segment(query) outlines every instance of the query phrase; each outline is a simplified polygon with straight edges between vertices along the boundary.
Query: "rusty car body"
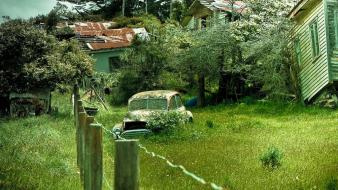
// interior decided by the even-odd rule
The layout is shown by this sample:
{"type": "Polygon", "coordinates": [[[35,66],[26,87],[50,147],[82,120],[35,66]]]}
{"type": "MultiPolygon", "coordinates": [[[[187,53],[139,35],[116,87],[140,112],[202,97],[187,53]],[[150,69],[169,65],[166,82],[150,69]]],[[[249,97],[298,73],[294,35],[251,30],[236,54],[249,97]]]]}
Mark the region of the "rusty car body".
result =
{"type": "Polygon", "coordinates": [[[176,112],[181,113],[185,116],[187,120],[192,121],[193,117],[192,113],[186,109],[182,102],[180,95],[177,91],[167,90],[157,90],[153,91],[147,91],[138,93],[132,96],[128,101],[128,112],[125,117],[122,123],[116,124],[113,129],[113,133],[117,136],[128,137],[138,135],[142,135],[146,134],[151,133],[151,130],[147,129],[146,125],[150,115],[155,112],[176,112]]]}

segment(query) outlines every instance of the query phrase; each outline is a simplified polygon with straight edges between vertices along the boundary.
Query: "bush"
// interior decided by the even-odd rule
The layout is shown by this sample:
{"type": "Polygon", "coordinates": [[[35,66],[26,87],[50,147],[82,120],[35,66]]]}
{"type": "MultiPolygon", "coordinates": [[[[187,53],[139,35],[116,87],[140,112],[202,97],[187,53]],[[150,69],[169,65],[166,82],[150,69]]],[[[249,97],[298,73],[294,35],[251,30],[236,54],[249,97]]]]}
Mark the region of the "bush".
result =
{"type": "Polygon", "coordinates": [[[147,128],[152,130],[154,133],[158,133],[162,132],[165,133],[169,133],[175,130],[180,124],[188,122],[188,117],[181,113],[177,112],[153,112],[150,116],[148,122],[146,126],[147,128]]]}
{"type": "Polygon", "coordinates": [[[132,71],[125,71],[119,76],[117,84],[117,87],[114,87],[112,92],[111,99],[112,104],[117,105],[122,105],[127,104],[128,99],[134,94],[138,92],[143,91],[142,85],[140,84],[142,79],[138,76],[136,72],[132,71]]]}
{"type": "Polygon", "coordinates": [[[332,177],[328,182],[326,186],[326,190],[338,190],[338,180],[332,177]]]}
{"type": "Polygon", "coordinates": [[[214,128],[215,126],[213,122],[214,121],[208,120],[205,122],[205,125],[209,128],[214,128]]]}
{"type": "Polygon", "coordinates": [[[274,147],[270,147],[267,152],[266,152],[260,157],[260,161],[261,161],[263,166],[267,168],[276,169],[281,165],[281,160],[283,155],[282,155],[281,151],[274,147]]]}
{"type": "Polygon", "coordinates": [[[127,27],[136,28],[143,27],[149,32],[153,32],[158,28],[160,28],[161,24],[160,19],[159,21],[157,17],[147,14],[149,15],[144,15],[137,17],[117,17],[112,20],[117,23],[116,29],[117,28],[127,27]]]}

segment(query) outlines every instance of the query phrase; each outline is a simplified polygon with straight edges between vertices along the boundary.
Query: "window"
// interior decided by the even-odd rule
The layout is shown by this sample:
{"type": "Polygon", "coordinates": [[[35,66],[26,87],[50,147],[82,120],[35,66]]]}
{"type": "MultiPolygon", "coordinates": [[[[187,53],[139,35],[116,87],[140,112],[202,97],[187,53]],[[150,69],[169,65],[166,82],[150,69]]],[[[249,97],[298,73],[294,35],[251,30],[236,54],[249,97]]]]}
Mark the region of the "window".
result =
{"type": "Polygon", "coordinates": [[[176,104],[175,97],[173,97],[170,99],[169,106],[169,110],[173,110],[177,108],[176,104]]]}
{"type": "Polygon", "coordinates": [[[297,37],[295,40],[294,44],[296,59],[297,63],[300,65],[302,61],[301,48],[300,39],[297,37]]]}
{"type": "Polygon", "coordinates": [[[319,49],[319,45],[318,28],[318,23],[316,18],[315,20],[311,22],[309,26],[311,42],[312,46],[312,54],[314,58],[318,56],[320,51],[319,49]]]}
{"type": "Polygon", "coordinates": [[[114,72],[115,71],[121,67],[121,62],[119,58],[120,57],[110,57],[109,60],[109,68],[110,72],[114,72]]]}
{"type": "Polygon", "coordinates": [[[175,99],[177,108],[179,108],[183,106],[181,99],[179,95],[175,95],[175,99]]]}
{"type": "Polygon", "coordinates": [[[129,109],[130,111],[139,110],[149,109],[150,110],[166,110],[167,108],[167,100],[165,99],[133,99],[129,104],[129,109]]]}
{"type": "Polygon", "coordinates": [[[202,29],[207,27],[207,17],[202,17],[201,20],[201,27],[202,29]]]}

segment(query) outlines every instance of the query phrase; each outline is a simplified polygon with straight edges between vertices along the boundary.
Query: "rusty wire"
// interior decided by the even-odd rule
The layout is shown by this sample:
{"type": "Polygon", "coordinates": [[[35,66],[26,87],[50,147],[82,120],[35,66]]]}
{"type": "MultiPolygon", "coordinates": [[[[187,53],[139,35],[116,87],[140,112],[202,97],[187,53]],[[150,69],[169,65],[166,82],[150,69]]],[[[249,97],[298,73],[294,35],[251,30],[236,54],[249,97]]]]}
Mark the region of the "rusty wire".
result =
{"type": "MultiPolygon", "coordinates": [[[[190,177],[196,181],[204,185],[210,185],[210,187],[214,190],[223,190],[224,188],[220,186],[219,186],[212,182],[208,182],[201,177],[200,177],[193,173],[188,171],[185,167],[181,165],[177,165],[170,161],[165,157],[154,152],[150,151],[144,146],[140,143],[138,143],[138,147],[142,150],[147,154],[153,157],[155,157],[161,159],[165,161],[167,165],[173,168],[177,168],[181,170],[184,174],[190,177]]],[[[116,134],[106,128],[102,125],[101,126],[102,128],[106,134],[108,133],[110,134],[118,137],[118,139],[124,140],[128,140],[116,134]]]]}

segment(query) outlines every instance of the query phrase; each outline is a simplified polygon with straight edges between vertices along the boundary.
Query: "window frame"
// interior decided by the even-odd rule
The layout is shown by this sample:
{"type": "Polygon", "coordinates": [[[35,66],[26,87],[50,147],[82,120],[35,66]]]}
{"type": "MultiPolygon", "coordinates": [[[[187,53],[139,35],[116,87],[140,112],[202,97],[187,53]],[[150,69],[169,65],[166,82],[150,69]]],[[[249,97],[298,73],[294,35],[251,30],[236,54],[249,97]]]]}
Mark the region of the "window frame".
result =
{"type": "Polygon", "coordinates": [[[319,56],[320,56],[320,48],[319,41],[318,24],[318,19],[317,17],[310,22],[309,26],[310,40],[311,42],[312,56],[314,60],[319,56]]]}

